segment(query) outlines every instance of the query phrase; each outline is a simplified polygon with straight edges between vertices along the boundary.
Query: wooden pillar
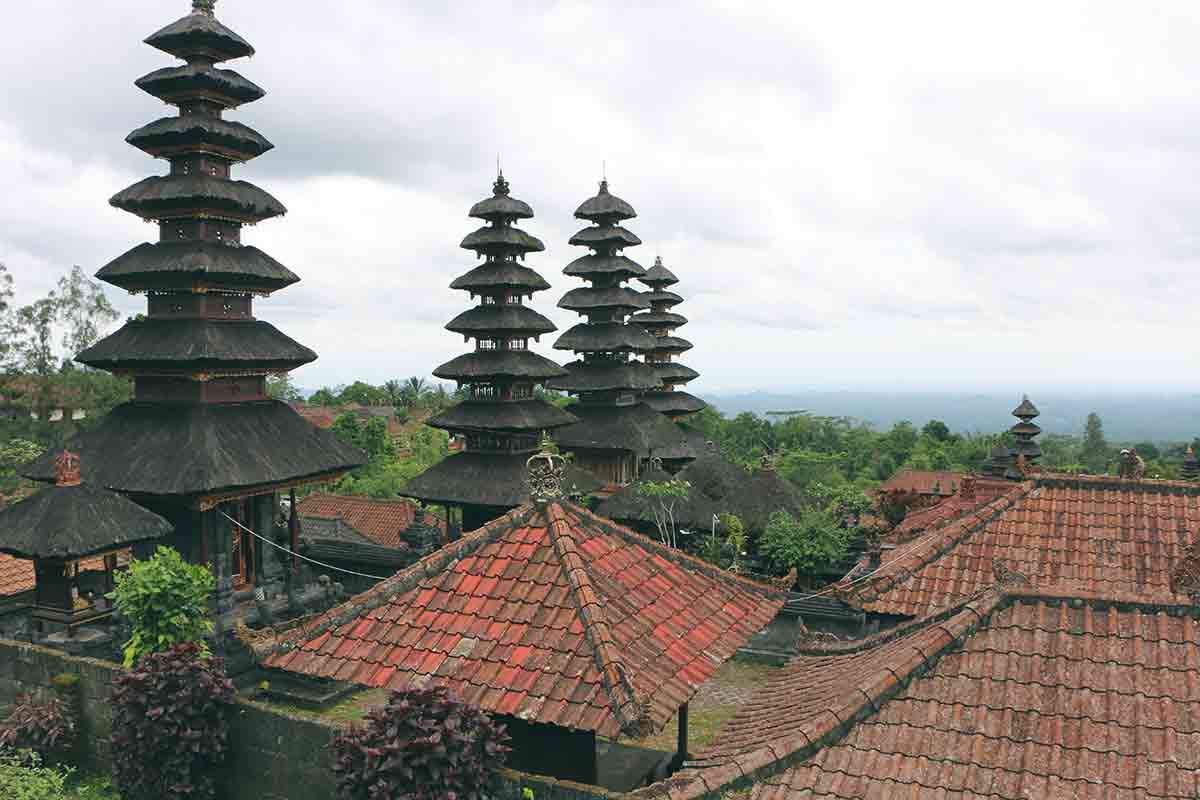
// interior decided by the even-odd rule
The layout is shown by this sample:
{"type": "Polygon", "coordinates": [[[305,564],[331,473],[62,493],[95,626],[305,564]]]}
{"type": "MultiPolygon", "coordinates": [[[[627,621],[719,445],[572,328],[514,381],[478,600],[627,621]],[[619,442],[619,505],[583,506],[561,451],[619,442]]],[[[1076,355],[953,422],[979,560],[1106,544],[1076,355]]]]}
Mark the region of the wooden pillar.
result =
{"type": "Polygon", "coordinates": [[[676,755],[677,767],[681,767],[688,756],[688,704],[685,703],[680,706],[678,713],[677,746],[677,753],[676,755]]]}
{"type": "Polygon", "coordinates": [[[299,548],[299,527],[297,509],[297,502],[295,488],[290,488],[289,493],[290,507],[288,524],[289,532],[289,546],[292,552],[292,574],[295,575],[299,573],[299,559],[297,555],[299,548]]]}

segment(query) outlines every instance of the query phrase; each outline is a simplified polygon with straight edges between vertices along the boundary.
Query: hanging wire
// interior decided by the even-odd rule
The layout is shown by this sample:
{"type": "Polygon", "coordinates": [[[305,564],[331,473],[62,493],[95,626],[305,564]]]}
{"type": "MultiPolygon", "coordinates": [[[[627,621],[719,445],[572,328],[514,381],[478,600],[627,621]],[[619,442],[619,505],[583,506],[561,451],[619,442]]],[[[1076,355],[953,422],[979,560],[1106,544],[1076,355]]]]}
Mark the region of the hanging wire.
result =
{"type": "Polygon", "coordinates": [[[269,545],[285,552],[292,556],[324,568],[343,573],[376,580],[387,580],[387,577],[371,575],[341,568],[315,560],[280,545],[258,534],[224,512],[220,512],[222,516],[247,533],[269,545]]]}

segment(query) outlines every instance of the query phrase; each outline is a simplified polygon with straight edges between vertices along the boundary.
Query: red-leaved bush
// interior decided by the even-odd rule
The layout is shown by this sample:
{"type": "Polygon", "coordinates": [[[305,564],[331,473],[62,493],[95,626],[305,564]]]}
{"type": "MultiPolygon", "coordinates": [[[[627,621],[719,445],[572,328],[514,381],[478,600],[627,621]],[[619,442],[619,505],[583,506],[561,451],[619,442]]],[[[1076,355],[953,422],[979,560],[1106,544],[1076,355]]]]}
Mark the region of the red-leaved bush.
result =
{"type": "Polygon", "coordinates": [[[69,704],[60,698],[53,697],[43,702],[37,702],[31,695],[18,696],[9,716],[0,726],[0,748],[12,750],[30,750],[37,753],[43,760],[54,760],[71,747],[76,733],[76,723],[75,716],[69,704]]]}
{"type": "Polygon", "coordinates": [[[494,770],[502,766],[509,751],[505,729],[484,712],[451,699],[445,688],[395,690],[387,705],[368,711],[365,723],[335,737],[332,743],[338,800],[485,800],[494,770]]]}
{"type": "Polygon", "coordinates": [[[114,679],[112,744],[114,780],[124,800],[210,800],[215,797],[214,772],[226,756],[228,727],[226,713],[235,693],[232,682],[225,677],[222,659],[205,656],[199,644],[188,643],[142,657],[136,668],[114,679]]]}

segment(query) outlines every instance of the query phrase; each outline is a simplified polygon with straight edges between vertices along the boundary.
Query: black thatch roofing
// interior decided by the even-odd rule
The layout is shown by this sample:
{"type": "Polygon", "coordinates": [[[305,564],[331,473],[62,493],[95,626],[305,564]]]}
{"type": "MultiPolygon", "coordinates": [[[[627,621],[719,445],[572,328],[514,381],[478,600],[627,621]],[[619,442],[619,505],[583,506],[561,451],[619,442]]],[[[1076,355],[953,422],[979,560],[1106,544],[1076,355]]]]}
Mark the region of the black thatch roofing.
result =
{"type": "Polygon", "coordinates": [[[216,101],[225,106],[232,107],[258,100],[266,94],[264,90],[235,71],[216,68],[206,64],[188,64],[180,66],[158,69],[138,79],[135,84],[144,91],[166,102],[177,102],[201,97],[216,101]]]}
{"type": "Polygon", "coordinates": [[[641,328],[621,322],[578,323],[561,335],[553,345],[555,350],[568,350],[578,352],[639,352],[654,348],[654,337],[641,328]]]}
{"type": "Polygon", "coordinates": [[[287,336],[267,322],[255,320],[155,319],[129,320],[117,331],[78,354],[75,360],[93,367],[110,370],[126,367],[155,368],[176,370],[269,368],[294,368],[316,360],[316,353],[287,336]]]}
{"type": "Polygon", "coordinates": [[[351,542],[335,539],[315,538],[311,539],[305,538],[304,555],[317,561],[369,565],[375,577],[388,577],[390,571],[405,567],[414,560],[414,556],[405,550],[381,546],[370,542],[351,542]]]}
{"type": "MultiPolygon", "coordinates": [[[[274,400],[233,404],[172,405],[131,402],[117,406],[94,427],[79,434],[67,446],[80,455],[84,482],[122,492],[164,496],[186,496],[241,489],[335,474],[363,465],[367,459],[360,451],[306,421],[285,403],[274,400]]],[[[50,481],[55,477],[54,454],[45,455],[26,467],[23,474],[35,480],[50,481]]]]}
{"type": "Polygon", "coordinates": [[[628,257],[623,255],[604,255],[590,254],[576,259],[569,264],[563,271],[566,275],[585,278],[604,276],[619,276],[625,278],[635,277],[645,274],[645,269],[628,257]]]}
{"type": "MultiPolygon", "coordinates": [[[[451,455],[409,481],[401,491],[400,495],[416,498],[426,503],[487,506],[499,508],[513,508],[529,501],[527,460],[530,454],[511,454],[472,452],[468,451],[451,455]]],[[[568,467],[563,489],[572,494],[587,494],[600,489],[600,483],[588,473],[578,468],[568,467]]]]}
{"type": "Polygon", "coordinates": [[[550,284],[536,271],[512,261],[490,261],[478,266],[456,279],[450,284],[450,288],[469,291],[479,294],[509,287],[531,293],[550,288],[550,284]]]}
{"type": "Polygon", "coordinates": [[[563,366],[568,376],[549,379],[546,383],[547,388],[563,391],[576,392],[598,392],[624,390],[642,391],[661,388],[661,381],[649,366],[640,361],[609,361],[574,361],[563,366]]]}
{"type": "Polygon", "coordinates": [[[642,457],[687,446],[687,442],[683,432],[663,415],[640,403],[622,406],[579,404],[571,405],[571,412],[580,419],[578,423],[554,431],[552,435],[557,443],[567,449],[621,450],[630,451],[642,457]]]}
{"type": "Polygon", "coordinates": [[[196,11],[163,28],[146,38],[145,43],[165,52],[185,60],[190,56],[207,56],[217,62],[254,55],[254,48],[243,38],[216,20],[214,16],[196,11]]]}
{"type": "Polygon", "coordinates": [[[435,369],[433,373],[436,377],[466,383],[478,380],[509,379],[525,379],[537,381],[567,374],[556,362],[531,351],[495,350],[477,350],[459,356],[435,369]]]}
{"type": "Polygon", "coordinates": [[[129,291],[143,291],[147,289],[189,289],[198,285],[236,289],[243,288],[256,291],[275,291],[299,281],[299,276],[259,249],[251,246],[238,246],[206,241],[183,241],[159,243],[143,243],[115,259],[97,272],[95,277],[129,291]]]}
{"type": "Polygon", "coordinates": [[[618,197],[609,193],[607,181],[603,180],[600,184],[598,194],[582,203],[575,211],[575,217],[595,221],[616,221],[636,217],[636,212],[630,204],[618,197]]]}
{"type": "Polygon", "coordinates": [[[461,403],[429,419],[427,425],[453,431],[506,431],[521,432],[549,430],[571,424],[578,420],[575,416],[542,400],[529,399],[518,401],[492,401],[470,400],[461,403]]]}
{"type": "Polygon", "coordinates": [[[665,286],[674,284],[679,282],[679,279],[668,269],[663,265],[661,257],[656,257],[655,263],[646,273],[643,277],[639,279],[643,283],[652,287],[660,289],[665,286]]]}
{"type": "Polygon", "coordinates": [[[50,486],[0,511],[0,551],[26,559],[43,558],[73,559],[116,549],[140,541],[162,537],[172,532],[173,528],[166,520],[116,493],[81,484],[70,486],[50,486]]]}
{"type": "Polygon", "coordinates": [[[694,413],[704,409],[707,405],[704,401],[684,391],[660,391],[658,392],[648,392],[642,396],[642,402],[657,411],[669,416],[694,413]]]}
{"type": "Polygon", "coordinates": [[[1033,403],[1029,399],[1027,395],[1024,395],[1021,403],[1017,408],[1013,410],[1012,415],[1018,417],[1035,417],[1040,415],[1039,411],[1033,403]]]}
{"type": "Polygon", "coordinates": [[[478,202],[473,205],[469,213],[469,217],[493,221],[529,218],[534,216],[533,210],[527,203],[510,197],[506,194],[496,194],[494,196],[478,202]]]}
{"type": "Polygon", "coordinates": [[[544,250],[544,245],[539,239],[515,227],[500,227],[484,226],[469,234],[462,240],[460,247],[482,253],[516,253],[539,252],[544,250]]]}
{"type": "Polygon", "coordinates": [[[635,234],[618,225],[597,225],[582,229],[569,239],[569,244],[598,248],[614,247],[619,248],[640,245],[642,241],[635,234]]]}
{"type": "Polygon", "coordinates": [[[218,216],[226,214],[240,220],[260,221],[286,213],[286,208],[270,194],[248,182],[231,180],[207,175],[171,175],[149,177],[114,195],[110,200],[111,205],[149,219],[162,219],[184,214],[193,215],[198,208],[218,216]]]}
{"type": "MultiPolygon", "coordinates": [[[[717,452],[707,451],[678,473],[676,477],[690,484],[688,499],[676,511],[677,522],[683,527],[708,530],[714,515],[735,513],[750,530],[759,531],[764,529],[771,514],[780,509],[797,514],[803,507],[802,499],[795,490],[774,472],[761,471],[753,474],[727,460],[717,452]]],[[[620,521],[653,522],[653,515],[639,497],[634,484],[620,490],[598,506],[597,514],[620,521]]]]}
{"type": "Polygon", "coordinates": [[[458,315],[444,327],[448,330],[466,335],[501,333],[535,336],[555,331],[556,327],[549,319],[525,305],[511,304],[496,304],[475,306],[458,315]]]}
{"type": "Polygon", "coordinates": [[[673,292],[665,290],[658,290],[656,291],[649,291],[642,293],[642,297],[650,304],[661,304],[666,307],[677,305],[683,302],[683,298],[679,295],[673,292]]]}
{"type": "Polygon", "coordinates": [[[635,314],[630,318],[630,322],[647,327],[668,327],[673,328],[687,324],[687,318],[677,313],[648,311],[635,314]]]}
{"type": "Polygon", "coordinates": [[[677,362],[657,362],[649,364],[664,383],[684,383],[699,377],[699,373],[689,367],[677,362]]]}
{"type": "Polygon", "coordinates": [[[224,157],[242,161],[248,161],[272,149],[274,145],[255,130],[241,123],[229,121],[212,116],[195,114],[162,118],[135,130],[126,137],[126,142],[153,156],[157,156],[184,151],[212,151],[224,157]]]}
{"type": "Polygon", "coordinates": [[[606,288],[581,287],[568,291],[557,304],[560,308],[578,311],[586,311],[598,309],[645,309],[650,306],[640,293],[627,287],[619,286],[606,288]]]}
{"type": "Polygon", "coordinates": [[[693,344],[689,341],[680,337],[672,336],[663,336],[661,337],[656,337],[653,351],[663,351],[677,353],[684,352],[693,348],[693,344]]]}

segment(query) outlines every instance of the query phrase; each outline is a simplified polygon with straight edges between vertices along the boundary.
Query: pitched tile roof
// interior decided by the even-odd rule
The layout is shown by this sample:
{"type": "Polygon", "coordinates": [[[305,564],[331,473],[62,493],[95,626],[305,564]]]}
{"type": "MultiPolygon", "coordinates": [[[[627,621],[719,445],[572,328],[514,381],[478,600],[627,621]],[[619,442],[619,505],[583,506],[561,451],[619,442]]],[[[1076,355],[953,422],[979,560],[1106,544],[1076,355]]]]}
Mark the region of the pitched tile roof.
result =
{"type": "Polygon", "coordinates": [[[996,568],[1023,574],[1035,586],[1093,594],[1130,594],[1147,601],[1180,602],[1187,598],[1171,590],[1171,574],[1200,532],[1200,487],[1185,482],[1123,480],[1107,477],[1045,476],[1018,484],[1003,495],[936,528],[897,551],[881,573],[858,584],[843,599],[869,612],[918,616],[937,608],[958,604],[994,582],[996,568]]]}
{"type": "Polygon", "coordinates": [[[1200,608],[1144,604],[1129,596],[1111,599],[1026,590],[1004,592],[993,587],[966,604],[859,642],[809,646],[780,671],[721,729],[714,742],[673,778],[634,793],[636,797],[682,799],[716,795],[722,788],[754,786],[750,800],[796,800],[812,798],[939,797],[973,800],[987,798],[1195,798],[1200,782],[1200,608]]]}
{"type": "Polygon", "coordinates": [[[1012,489],[1014,485],[1011,481],[962,475],[956,492],[930,506],[910,511],[898,525],[886,535],[885,540],[895,544],[903,544],[921,533],[958,517],[987,503],[1012,489]],[[968,491],[963,491],[964,486],[968,486],[968,491]]]}
{"type": "Polygon", "coordinates": [[[956,494],[965,473],[957,471],[903,470],[894,475],[878,487],[878,491],[906,491],[929,495],[948,496],[956,494]]]}
{"type": "Polygon", "coordinates": [[[734,651],[771,620],[786,600],[784,591],[731,575],[569,503],[522,506],[432,554],[342,606],[254,645],[265,666],[381,688],[433,682],[448,686],[465,701],[490,711],[611,736],[659,730],[734,651]]]}
{"type": "MultiPolygon", "coordinates": [[[[297,512],[300,517],[322,518],[327,520],[339,518],[363,536],[378,545],[400,549],[408,546],[400,536],[415,520],[419,508],[413,502],[406,500],[383,500],[357,496],[346,496],[323,493],[312,493],[298,503],[297,512]]],[[[428,513],[422,515],[422,522],[426,525],[444,530],[445,522],[428,513]]]]}

